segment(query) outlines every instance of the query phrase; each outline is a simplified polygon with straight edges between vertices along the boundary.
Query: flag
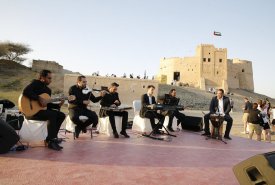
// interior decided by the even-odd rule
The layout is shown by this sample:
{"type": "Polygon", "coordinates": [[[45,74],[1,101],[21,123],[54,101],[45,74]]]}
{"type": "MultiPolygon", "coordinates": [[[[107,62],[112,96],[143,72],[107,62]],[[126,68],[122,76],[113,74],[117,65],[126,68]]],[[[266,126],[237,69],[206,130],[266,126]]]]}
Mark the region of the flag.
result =
{"type": "Polygon", "coordinates": [[[221,33],[222,32],[218,32],[214,31],[214,35],[217,36],[222,36],[221,33]]]}

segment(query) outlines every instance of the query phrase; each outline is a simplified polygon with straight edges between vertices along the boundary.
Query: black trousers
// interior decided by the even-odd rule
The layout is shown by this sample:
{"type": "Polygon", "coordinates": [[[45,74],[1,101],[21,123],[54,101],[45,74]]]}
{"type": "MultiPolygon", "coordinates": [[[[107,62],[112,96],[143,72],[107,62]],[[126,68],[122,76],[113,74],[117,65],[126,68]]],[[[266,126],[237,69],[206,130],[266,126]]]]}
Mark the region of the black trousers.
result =
{"type": "Polygon", "coordinates": [[[168,127],[171,128],[172,126],[173,118],[176,117],[178,121],[178,125],[177,123],[178,126],[180,122],[182,124],[184,123],[185,115],[177,110],[173,111],[170,111],[169,114],[169,118],[168,127]]]}
{"type": "MultiPolygon", "coordinates": [[[[224,119],[227,123],[226,126],[226,128],[224,136],[229,136],[230,132],[233,122],[233,120],[231,116],[230,115],[226,115],[225,114],[224,119]]],[[[205,133],[210,133],[209,127],[210,113],[206,114],[205,113],[204,120],[204,129],[205,133]]]]}
{"type": "Polygon", "coordinates": [[[110,122],[113,132],[117,132],[115,122],[115,116],[119,116],[122,117],[122,130],[120,131],[125,132],[126,132],[126,130],[128,119],[128,112],[126,111],[119,112],[113,111],[108,111],[108,113],[107,113],[109,117],[110,122]]]}
{"type": "Polygon", "coordinates": [[[161,128],[164,122],[165,116],[156,112],[157,111],[148,111],[146,112],[144,117],[150,119],[150,121],[152,129],[156,129],[155,128],[157,125],[155,123],[155,118],[159,120],[160,124],[161,125],[158,125],[158,129],[162,129],[161,128]]]}
{"type": "Polygon", "coordinates": [[[19,141],[19,137],[13,128],[8,124],[2,120],[0,118],[0,154],[7,153],[10,149],[12,147],[19,141]]]}
{"type": "Polygon", "coordinates": [[[48,141],[52,139],[57,138],[58,133],[61,125],[63,122],[65,118],[65,114],[59,111],[55,110],[42,110],[40,111],[32,117],[31,117],[27,119],[34,120],[48,121],[47,127],[48,133],[48,135],[46,139],[48,141]]]}
{"type": "Polygon", "coordinates": [[[69,109],[69,114],[70,118],[77,126],[78,127],[82,130],[86,129],[86,127],[92,124],[93,124],[93,127],[96,127],[98,123],[98,118],[97,114],[93,111],[90,110],[86,108],[72,108],[74,109],[69,109]],[[79,119],[79,116],[83,115],[81,116],[87,116],[88,118],[89,119],[84,122],[79,119]]]}

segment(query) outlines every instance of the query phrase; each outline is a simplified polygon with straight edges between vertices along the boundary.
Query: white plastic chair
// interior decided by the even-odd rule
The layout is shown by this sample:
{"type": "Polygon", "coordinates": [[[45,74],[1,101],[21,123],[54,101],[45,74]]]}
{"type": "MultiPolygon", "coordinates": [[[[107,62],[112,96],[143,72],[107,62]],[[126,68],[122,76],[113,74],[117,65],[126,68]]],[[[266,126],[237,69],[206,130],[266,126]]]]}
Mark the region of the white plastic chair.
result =
{"type": "MultiPolygon", "coordinates": [[[[133,103],[134,113],[135,115],[133,121],[132,130],[135,131],[143,133],[148,133],[152,131],[152,126],[151,128],[150,120],[147,118],[141,118],[139,114],[141,107],[141,100],[134,100],[133,103]]],[[[155,119],[155,123],[159,122],[157,121],[159,120],[155,119]]]]}
{"type": "MultiPolygon", "coordinates": [[[[178,118],[174,117],[172,123],[172,128],[174,131],[176,127],[177,129],[180,127],[177,127],[177,119],[178,118]]],[[[165,116],[165,118],[163,126],[167,129],[167,128],[169,121],[169,116],[165,116]]],[[[161,128],[163,129],[161,130],[166,132],[164,128],[161,128]]]]}
{"type": "MultiPolygon", "coordinates": [[[[74,140],[76,136],[75,134],[75,130],[76,124],[74,124],[72,120],[71,120],[69,115],[68,114],[65,120],[64,120],[62,124],[65,124],[65,135],[67,131],[72,132],[74,137],[74,140]]],[[[84,122],[89,118],[86,116],[81,115],[80,117],[79,115],[79,119],[83,122],[84,122]]],[[[93,137],[92,134],[92,129],[89,125],[87,128],[87,130],[91,130],[91,138],[93,137]]]]}
{"type": "MultiPolygon", "coordinates": [[[[108,136],[112,136],[113,134],[113,132],[109,118],[109,116],[105,117],[99,118],[99,133],[104,134],[106,134],[108,136]]],[[[115,123],[117,131],[120,132],[122,128],[122,117],[120,116],[115,116],[115,123]]]]}
{"type": "Polygon", "coordinates": [[[44,141],[46,138],[48,134],[47,129],[47,121],[29,120],[24,117],[24,121],[22,125],[22,127],[19,132],[20,140],[23,142],[27,142],[28,144],[32,142],[44,141]]]}

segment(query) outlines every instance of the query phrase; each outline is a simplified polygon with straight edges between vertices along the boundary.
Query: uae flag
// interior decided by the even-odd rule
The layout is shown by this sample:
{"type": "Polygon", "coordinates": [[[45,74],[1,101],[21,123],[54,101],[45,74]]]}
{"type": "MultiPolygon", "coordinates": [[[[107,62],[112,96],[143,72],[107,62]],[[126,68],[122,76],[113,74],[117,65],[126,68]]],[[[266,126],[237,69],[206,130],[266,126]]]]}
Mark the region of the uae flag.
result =
{"type": "Polygon", "coordinates": [[[222,32],[218,32],[214,31],[214,35],[217,36],[222,36],[221,33],[222,32]]]}

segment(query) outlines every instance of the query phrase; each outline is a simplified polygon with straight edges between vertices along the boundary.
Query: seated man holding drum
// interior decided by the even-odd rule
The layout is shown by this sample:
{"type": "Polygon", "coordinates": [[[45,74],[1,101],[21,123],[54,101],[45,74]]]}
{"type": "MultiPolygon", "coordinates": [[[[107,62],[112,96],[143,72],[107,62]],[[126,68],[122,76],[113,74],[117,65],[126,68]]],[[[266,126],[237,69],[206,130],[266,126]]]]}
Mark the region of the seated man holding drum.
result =
{"type": "Polygon", "coordinates": [[[210,105],[210,112],[204,116],[204,129],[205,133],[201,134],[205,136],[210,136],[209,125],[210,115],[212,114],[216,114],[222,116],[227,123],[225,132],[224,137],[226,139],[232,140],[231,139],[231,137],[229,135],[233,122],[233,120],[231,116],[229,115],[230,109],[231,111],[230,101],[228,97],[224,96],[224,90],[222,89],[218,89],[215,97],[212,98],[210,105]]]}

